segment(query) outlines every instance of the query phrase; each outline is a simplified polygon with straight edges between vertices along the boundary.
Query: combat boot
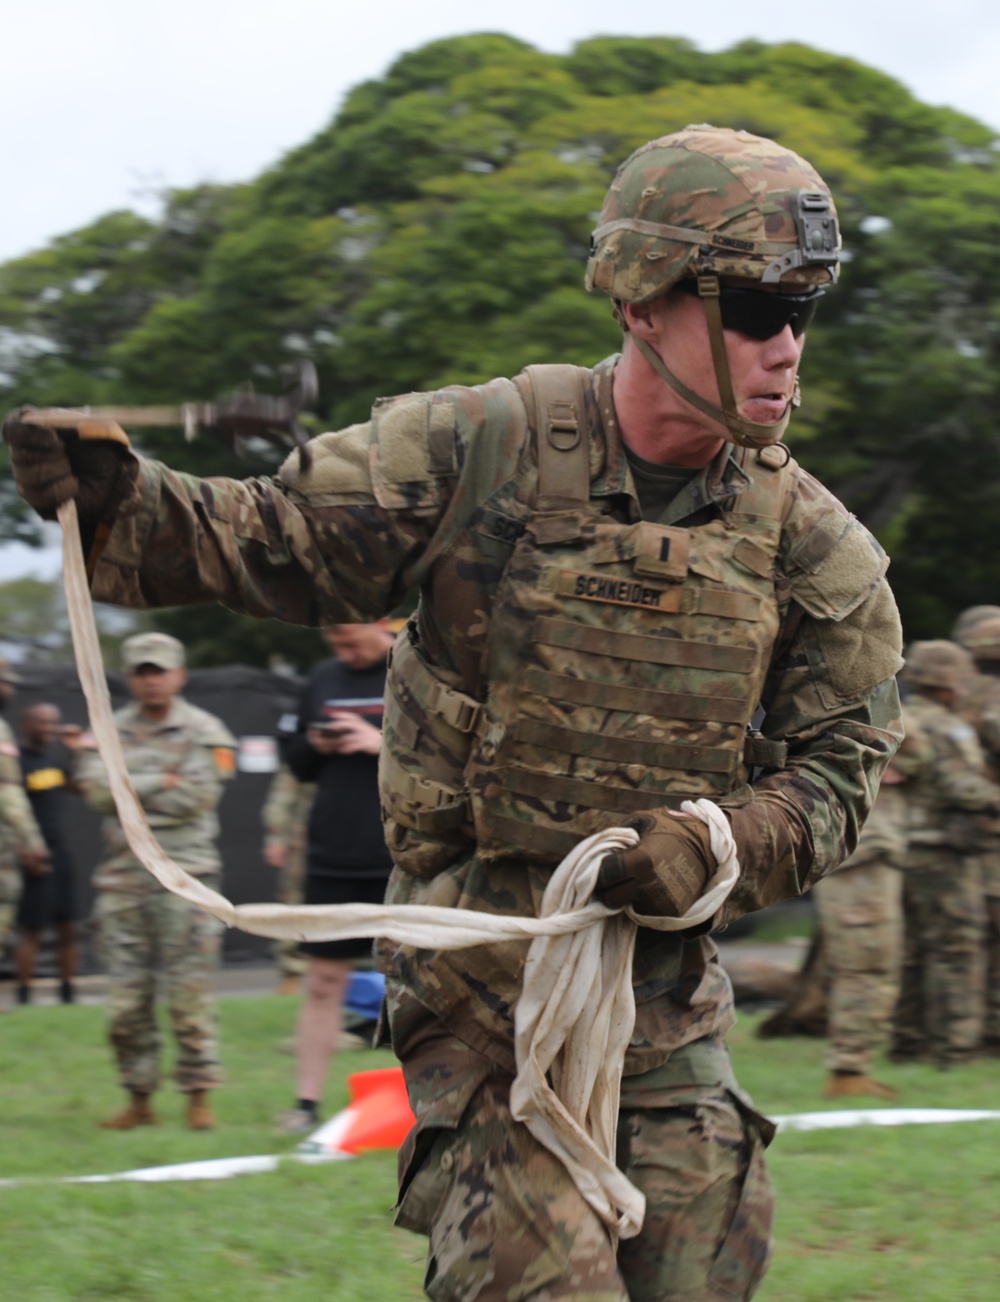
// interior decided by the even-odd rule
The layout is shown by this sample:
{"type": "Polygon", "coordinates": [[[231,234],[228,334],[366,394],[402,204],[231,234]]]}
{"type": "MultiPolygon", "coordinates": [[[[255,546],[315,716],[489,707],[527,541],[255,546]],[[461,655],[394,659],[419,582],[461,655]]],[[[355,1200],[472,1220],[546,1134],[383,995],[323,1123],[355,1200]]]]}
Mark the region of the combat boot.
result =
{"type": "Polygon", "coordinates": [[[194,1130],[205,1130],[214,1128],[217,1124],[215,1116],[209,1104],[207,1091],[191,1091],[188,1095],[186,1119],[187,1126],[194,1130]]]}
{"type": "Polygon", "coordinates": [[[859,1073],[838,1072],[834,1071],[823,1092],[825,1097],[830,1098],[869,1096],[892,1101],[898,1099],[898,1092],[893,1088],[859,1073]]]}
{"type": "Polygon", "coordinates": [[[116,1130],[128,1130],[141,1126],[159,1124],[151,1108],[149,1095],[141,1093],[131,1092],[129,1105],[122,1111],[111,1118],[96,1123],[100,1128],[116,1130]]]}

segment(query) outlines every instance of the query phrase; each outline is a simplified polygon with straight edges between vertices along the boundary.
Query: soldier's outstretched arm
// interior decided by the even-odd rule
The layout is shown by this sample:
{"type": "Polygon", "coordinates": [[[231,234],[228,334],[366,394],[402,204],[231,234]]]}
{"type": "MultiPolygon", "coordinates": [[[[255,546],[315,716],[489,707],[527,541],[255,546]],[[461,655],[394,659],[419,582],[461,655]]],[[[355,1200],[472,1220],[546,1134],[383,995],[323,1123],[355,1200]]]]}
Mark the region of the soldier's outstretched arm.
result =
{"type": "Polygon", "coordinates": [[[482,428],[491,386],[401,397],[376,404],[371,421],[313,439],[309,473],[301,473],[297,451],[290,456],[275,479],[198,479],[139,457],[124,444],[75,439],[73,431],[41,429],[30,425],[30,410],[12,413],[3,425],[18,486],[26,501],[49,517],[62,500],[77,499],[95,599],[136,607],[217,601],[242,613],[308,625],[372,620],[400,603],[408,588],[425,580],[437,550],[433,542],[450,516],[475,510],[477,492],[484,496],[513,473],[524,446],[523,418],[484,449],[477,443],[475,492],[459,491],[470,445],[482,428]]]}

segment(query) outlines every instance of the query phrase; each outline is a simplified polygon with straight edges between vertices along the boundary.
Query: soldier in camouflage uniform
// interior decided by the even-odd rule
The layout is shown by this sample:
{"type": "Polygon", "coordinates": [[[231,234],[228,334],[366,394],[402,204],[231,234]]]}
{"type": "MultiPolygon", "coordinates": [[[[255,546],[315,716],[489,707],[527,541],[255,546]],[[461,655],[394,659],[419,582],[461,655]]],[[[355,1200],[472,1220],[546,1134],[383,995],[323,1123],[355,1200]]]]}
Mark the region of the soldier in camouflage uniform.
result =
{"type": "Polygon", "coordinates": [[[908,845],[904,883],[905,940],[901,990],[896,1012],[891,1056],[898,1061],[927,1057],[943,1068],[969,1060],[979,1048],[983,1017],[983,921],[980,859],[983,817],[1000,813],[1000,788],[987,778],[984,757],[973,728],[956,712],[961,688],[974,671],[970,653],[950,641],[916,642],[910,649],[903,677],[908,687],[907,718],[913,717],[927,747],[897,756],[896,765],[913,778],[908,803],[908,845]]]}
{"type": "MultiPolygon", "coordinates": [[[[386,832],[395,864],[386,900],[533,916],[554,865],[586,835],[636,818],[639,845],[601,865],[599,894],[642,913],[681,916],[716,869],[703,823],[674,813],[685,797],[712,797],[729,817],[743,872],[717,923],[802,891],[850,854],[901,732],[896,689],[901,636],[880,547],[840,504],[777,445],[795,403],[804,331],[822,289],[835,279],[840,237],[829,191],[807,162],[772,142],[741,132],[699,126],[649,143],[620,167],[595,234],[587,285],[610,294],[626,332],[623,352],[592,369],[534,366],[518,378],[377,402],[370,421],[314,440],[309,468],[293,454],[274,481],[198,481],[131,455],[120,430],[104,428],[101,440],[57,436],[20,410],[5,425],[21,493],[43,513],[75,495],[98,598],[138,606],[217,599],[238,610],[305,623],[361,622],[385,615],[411,584],[420,589],[419,609],[392,651],[380,775],[386,832]],[[761,701],[767,714],[760,736],[747,727],[761,701]]],[[[398,1223],[430,1235],[426,1289],[431,1298],[615,1300],[751,1297],[767,1267],[773,1204],[762,1151],[772,1129],[735,1084],[723,1037],[734,1022],[730,987],[706,928],[696,934],[639,929],[634,960],[636,1023],[624,1066],[617,1159],[648,1200],[642,1233],[618,1246],[557,1159],[510,1115],[514,1017],[527,946],[513,942],[445,952],[377,944],[387,981],[389,1023],[418,1121],[401,1152],[398,1223]]]]}
{"type": "MultiPolygon", "coordinates": [[[[897,1091],[871,1077],[874,1054],[886,1045],[899,988],[903,933],[901,872],[906,844],[905,776],[891,765],[883,776],[876,803],[855,851],[840,869],[817,882],[814,892],[829,974],[827,1065],[831,1075],[823,1093],[830,1098],[866,1095],[894,1099],[897,1091]]],[[[909,720],[905,720],[908,740],[910,736],[909,720]]]]}
{"type": "MultiPolygon", "coordinates": [[[[214,982],[222,925],[206,913],[162,888],[132,854],[116,816],[105,767],[94,751],[84,755],[78,775],[86,800],[102,815],[105,855],[94,876],[99,947],[108,979],[109,1034],[128,1101],[124,1110],[99,1125],[120,1130],[156,1123],[150,1101],[160,1082],[156,997],[158,981],[162,982],[178,1047],[176,1080],[187,1099],[186,1121],[192,1129],[208,1129],[216,1124],[207,1093],[222,1083],[217,1040],[214,982]]],[[[152,829],[168,855],[211,887],[218,886],[221,864],[215,842],[218,834],[217,808],[226,782],[235,774],[234,739],[220,719],[184,700],[184,647],[175,638],[153,632],[132,637],[123,644],[123,665],[133,702],[114,714],[129,774],[152,829]]]]}
{"type": "MultiPolygon", "coordinates": [[[[303,896],[308,816],[315,793],[315,784],[299,782],[284,764],[274,778],[262,814],[262,820],[265,832],[264,860],[279,873],[277,897],[280,902],[288,905],[301,903],[303,896]]],[[[280,941],[276,946],[281,976],[278,994],[296,994],[305,964],[295,941],[280,941]]]]}
{"type": "MultiPolygon", "coordinates": [[[[11,934],[22,882],[19,864],[29,873],[36,874],[51,871],[50,856],[24,790],[17,743],[7,722],[0,717],[0,957],[4,954],[11,934]]],[[[6,659],[0,658],[0,711],[12,696],[17,678],[6,659]]]]}
{"type": "MultiPolygon", "coordinates": [[[[960,703],[962,715],[975,727],[987,761],[989,777],[1000,784],[1000,607],[985,606],[963,612],[953,634],[956,641],[972,654],[977,673],[966,685],[960,703]]],[[[994,820],[983,827],[983,852],[980,857],[985,928],[985,1017],[982,1047],[990,1056],[1000,1056],[1000,821],[994,820]]]]}

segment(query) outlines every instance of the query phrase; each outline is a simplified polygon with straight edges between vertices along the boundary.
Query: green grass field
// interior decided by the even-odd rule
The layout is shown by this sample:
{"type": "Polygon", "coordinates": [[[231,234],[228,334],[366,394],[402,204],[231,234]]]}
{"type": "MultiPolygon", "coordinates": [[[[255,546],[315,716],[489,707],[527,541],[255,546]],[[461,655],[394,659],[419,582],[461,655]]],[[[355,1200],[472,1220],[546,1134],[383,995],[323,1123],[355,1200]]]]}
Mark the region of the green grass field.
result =
{"type": "MultiPolygon", "coordinates": [[[[276,1046],[291,1033],[297,1001],[267,997],[226,1000],[222,1005],[224,1054],[230,1085],[217,1095],[218,1131],[192,1134],[181,1127],[181,1098],[169,1087],[157,1097],[160,1126],[122,1134],[94,1128],[119,1105],[99,1007],[31,1007],[0,1018],[0,1181],[17,1181],[0,1189],[0,1299],[10,1302],[386,1302],[422,1297],[424,1241],[391,1226],[396,1155],[385,1152],[316,1167],[287,1162],[275,1172],[201,1183],[67,1185],[58,1178],[209,1158],[290,1151],[296,1141],[274,1137],[271,1117],[290,1103],[293,1061],[276,1046]]],[[[779,1199],[775,1260],[758,1297],[766,1302],[993,1301],[1000,1296],[1000,1123],[992,1122],[843,1130],[779,1135],[769,1160],[779,1199]]],[[[754,1040],[753,1019],[744,1017],[731,1042],[739,1076],[762,1110],[774,1114],[822,1109],[822,1042],[754,1040]]],[[[902,1089],[902,1107],[999,1108],[1000,1064],[995,1061],[944,1074],[927,1067],[880,1067],[879,1075],[902,1089]]],[[[339,1056],[326,1105],[327,1116],[346,1103],[346,1074],[391,1063],[388,1053],[359,1052],[339,1056]]]]}

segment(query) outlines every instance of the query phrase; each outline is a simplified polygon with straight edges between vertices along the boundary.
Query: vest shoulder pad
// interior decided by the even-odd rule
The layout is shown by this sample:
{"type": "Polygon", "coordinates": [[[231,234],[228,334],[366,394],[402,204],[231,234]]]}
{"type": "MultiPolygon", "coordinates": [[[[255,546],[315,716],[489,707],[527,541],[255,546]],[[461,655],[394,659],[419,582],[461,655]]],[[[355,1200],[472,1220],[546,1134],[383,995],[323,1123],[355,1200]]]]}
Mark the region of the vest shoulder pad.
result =
{"type": "Polygon", "coordinates": [[[797,467],[796,483],[784,525],[780,557],[780,564],[795,600],[810,615],[817,619],[839,621],[851,614],[879,585],[889,564],[889,558],[871,533],[827,490],[806,472],[797,467]]]}
{"type": "Polygon", "coordinates": [[[283,489],[316,505],[335,505],[372,501],[372,492],[369,451],[371,435],[370,423],[363,423],[320,435],[309,442],[309,468],[303,472],[298,449],[291,452],[280,468],[277,479],[283,489]]]}

